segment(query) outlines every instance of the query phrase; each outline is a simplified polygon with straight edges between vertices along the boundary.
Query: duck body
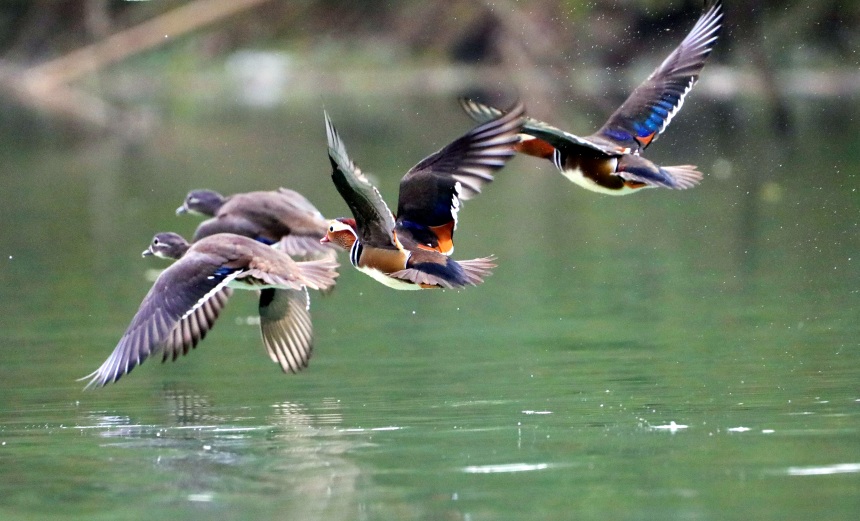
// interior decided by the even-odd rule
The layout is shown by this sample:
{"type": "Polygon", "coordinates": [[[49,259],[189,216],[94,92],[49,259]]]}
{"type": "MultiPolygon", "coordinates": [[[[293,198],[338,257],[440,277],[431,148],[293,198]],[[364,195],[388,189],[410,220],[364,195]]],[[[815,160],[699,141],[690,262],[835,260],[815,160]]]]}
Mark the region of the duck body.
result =
{"type": "Polygon", "coordinates": [[[226,197],[212,190],[194,190],[188,193],[182,205],[177,210],[177,214],[191,213],[210,217],[198,226],[192,238],[192,243],[216,233],[231,233],[248,237],[268,245],[278,244],[287,254],[299,256],[313,256],[331,251],[319,243],[319,239],[325,232],[328,220],[300,193],[284,188],[274,191],[259,191],[234,194],[226,197]]]}
{"type": "Polygon", "coordinates": [[[639,155],[633,154],[608,154],[589,147],[564,144],[559,144],[550,158],[564,177],[581,187],[591,191],[608,195],[626,195],[643,188],[663,186],[667,188],[682,189],[693,187],[701,180],[702,176],[693,165],[662,167],[639,155]]]}
{"type": "Polygon", "coordinates": [[[354,218],[340,218],[329,221],[329,227],[321,243],[332,243],[350,252],[350,263],[360,271],[390,288],[404,290],[439,288],[457,288],[480,284],[495,266],[492,256],[456,262],[450,255],[454,250],[453,238],[457,225],[461,202],[478,194],[483,186],[493,180],[493,173],[503,167],[514,154],[522,124],[523,107],[518,103],[511,111],[480,125],[414,166],[401,180],[397,217],[392,213],[377,190],[353,163],[329,118],[325,116],[333,183],[352,211],[354,218]]]}
{"type": "Polygon", "coordinates": [[[263,340],[271,359],[280,364],[284,372],[296,372],[307,366],[312,348],[312,327],[310,318],[308,288],[324,290],[335,283],[337,263],[330,259],[296,262],[283,252],[246,237],[232,234],[214,234],[190,245],[180,236],[171,232],[156,235],[145,254],[178,260],[159,275],[110,357],[94,372],[82,379],[89,379],[87,387],[100,386],[116,381],[153,354],[163,352],[162,360],[173,359],[195,347],[212,327],[235,289],[260,290],[259,312],[263,340]]]}
{"type": "MultiPolygon", "coordinates": [[[[698,77],[719,36],[723,14],[721,2],[717,0],[707,6],[690,32],[681,43],[624,102],[598,131],[588,136],[580,137],[538,120],[526,117],[520,140],[516,147],[518,152],[552,161],[563,175],[576,184],[591,191],[611,195],[625,195],[647,188],[688,189],[698,184],[703,176],[694,165],[660,166],[643,157],[642,152],[664,131],[680,109],[698,77]]],[[[462,99],[461,106],[472,118],[481,123],[500,116],[502,110],[472,100],[462,99]]]]}
{"type": "Polygon", "coordinates": [[[438,288],[456,288],[480,284],[495,266],[492,257],[458,261],[433,249],[422,248],[411,238],[402,243],[398,240],[392,247],[365,246],[359,239],[354,219],[337,219],[332,221],[328,232],[322,240],[326,242],[332,242],[349,251],[350,262],[355,268],[388,287],[400,290],[414,290],[438,288]]]}

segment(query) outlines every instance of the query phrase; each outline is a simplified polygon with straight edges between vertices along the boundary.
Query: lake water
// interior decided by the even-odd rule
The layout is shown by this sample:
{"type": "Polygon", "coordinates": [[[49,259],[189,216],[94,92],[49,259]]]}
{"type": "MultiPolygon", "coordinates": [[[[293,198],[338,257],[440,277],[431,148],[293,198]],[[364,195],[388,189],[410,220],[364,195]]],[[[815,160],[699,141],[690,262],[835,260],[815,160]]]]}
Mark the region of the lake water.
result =
{"type": "MultiPolygon", "coordinates": [[[[516,157],[479,198],[466,202],[460,214],[456,259],[497,254],[499,266],[484,285],[462,291],[394,292],[345,265],[333,295],[312,295],[316,343],[309,370],[286,376],[265,355],[257,328],[247,320],[256,313],[256,298],[245,292],[235,295],[216,327],[194,352],[172,364],[150,360],[116,384],[88,393],[76,379],[99,367],[122,334],[163,261],[139,258],[155,231],[192,232],[198,220],[173,214],[187,190],[206,186],[226,193],[286,186],[303,192],[328,216],[348,213],[329,179],[321,103],[291,103],[271,111],[168,109],[154,136],[133,147],[115,141],[68,138],[54,130],[7,129],[3,137],[0,248],[0,519],[321,519],[520,520],[527,519],[854,520],[860,511],[860,152],[857,146],[858,104],[795,101],[796,127],[792,133],[773,133],[758,103],[712,106],[694,95],[668,131],[647,153],[661,164],[697,163],[707,177],[699,187],[682,193],[655,189],[619,199],[586,192],[561,177],[548,162],[516,157]]],[[[400,176],[415,162],[471,127],[452,99],[336,99],[324,103],[358,165],[372,174],[392,207],[400,176]]],[[[583,134],[602,118],[565,105],[552,116],[552,122],[583,134]]]]}

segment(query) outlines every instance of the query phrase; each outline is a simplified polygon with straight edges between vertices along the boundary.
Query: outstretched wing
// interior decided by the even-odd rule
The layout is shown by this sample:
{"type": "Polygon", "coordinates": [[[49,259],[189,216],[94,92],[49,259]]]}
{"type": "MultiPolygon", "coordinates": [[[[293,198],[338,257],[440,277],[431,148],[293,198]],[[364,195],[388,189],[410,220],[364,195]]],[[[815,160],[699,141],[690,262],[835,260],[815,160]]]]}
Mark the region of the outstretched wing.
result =
{"type": "Polygon", "coordinates": [[[310,304],[309,296],[306,288],[288,290],[268,288],[261,291],[259,306],[261,332],[265,346],[271,360],[279,364],[284,372],[296,373],[307,367],[311,355],[313,340],[313,331],[309,308],[310,304]]]}
{"type": "Polygon", "coordinates": [[[622,105],[592,137],[608,139],[632,150],[636,153],[644,149],[662,133],[680,109],[686,96],[697,80],[702,69],[718,38],[721,27],[722,11],[721,1],[717,0],[702,14],[686,38],[642,84],[638,86],[622,105]]]}
{"type": "Polygon", "coordinates": [[[87,387],[101,386],[116,381],[150,356],[167,346],[172,355],[180,350],[184,352],[199,339],[197,333],[189,333],[187,338],[182,330],[176,330],[177,326],[198,331],[210,329],[218,315],[207,314],[205,309],[214,305],[218,309],[226,303],[228,293],[223,293],[227,284],[242,272],[220,268],[204,256],[185,256],[162,272],[144,299],[126,331],[109,357],[97,370],[80,380],[89,380],[87,387]]]}
{"type": "Polygon", "coordinates": [[[203,339],[214,324],[233,292],[230,287],[223,287],[206,300],[192,312],[181,318],[170,334],[162,349],[163,355],[161,361],[165,362],[168,358],[175,361],[180,354],[185,355],[203,339]]]}
{"type": "Polygon", "coordinates": [[[518,101],[510,110],[500,114],[479,125],[433,154],[427,157],[410,169],[401,181],[399,206],[404,205],[404,188],[412,191],[419,190],[426,186],[440,183],[451,185],[458,180],[463,188],[462,199],[468,199],[479,193],[483,185],[493,180],[492,174],[503,167],[515,154],[514,146],[518,141],[517,135],[522,127],[525,110],[523,103],[518,101]]]}
{"type": "MultiPolygon", "coordinates": [[[[537,119],[525,117],[522,132],[526,137],[522,138],[517,150],[524,153],[551,160],[551,151],[544,146],[530,142],[531,138],[542,141],[551,147],[563,150],[568,150],[573,147],[585,147],[607,155],[617,155],[624,152],[623,147],[603,140],[595,140],[578,136],[565,131],[537,119]]],[[[505,113],[501,109],[467,98],[460,98],[460,104],[464,111],[473,119],[479,122],[486,122],[505,113]]]]}
{"type": "Polygon", "coordinates": [[[493,180],[493,174],[504,166],[515,155],[525,109],[520,101],[506,113],[501,113],[476,127],[417,164],[401,179],[397,215],[397,232],[401,236],[408,232],[420,244],[448,253],[453,250],[452,237],[453,231],[456,227],[460,201],[469,199],[478,194],[483,186],[493,180]]]}
{"type": "Polygon", "coordinates": [[[393,232],[395,225],[394,217],[378,190],[370,182],[348,156],[346,149],[328,115],[325,113],[328,153],[332,168],[332,179],[338,191],[349,207],[355,219],[360,242],[364,244],[383,247],[393,247],[396,243],[393,232]]]}

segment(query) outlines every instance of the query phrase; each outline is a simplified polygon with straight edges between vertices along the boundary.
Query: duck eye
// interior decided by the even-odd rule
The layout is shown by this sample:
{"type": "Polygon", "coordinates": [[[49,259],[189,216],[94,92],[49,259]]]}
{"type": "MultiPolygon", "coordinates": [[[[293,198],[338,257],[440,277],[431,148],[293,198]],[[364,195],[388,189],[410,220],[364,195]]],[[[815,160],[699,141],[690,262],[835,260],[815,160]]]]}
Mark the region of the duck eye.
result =
{"type": "Polygon", "coordinates": [[[160,241],[158,240],[160,239],[154,238],[153,241],[153,245],[158,245],[160,241]]]}
{"type": "Polygon", "coordinates": [[[329,231],[332,232],[334,232],[334,228],[333,225],[329,227],[329,231]]]}

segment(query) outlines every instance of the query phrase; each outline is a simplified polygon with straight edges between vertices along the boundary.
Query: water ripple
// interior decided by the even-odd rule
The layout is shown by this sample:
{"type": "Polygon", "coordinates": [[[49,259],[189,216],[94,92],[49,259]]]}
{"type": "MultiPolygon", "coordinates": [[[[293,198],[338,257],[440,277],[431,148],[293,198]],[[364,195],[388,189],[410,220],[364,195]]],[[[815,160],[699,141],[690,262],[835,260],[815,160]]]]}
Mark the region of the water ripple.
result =
{"type": "Polygon", "coordinates": [[[790,467],[786,470],[786,474],[790,476],[813,476],[839,474],[854,473],[860,473],[860,463],[844,463],[821,466],[795,467],[790,467]]]}
{"type": "Polygon", "coordinates": [[[547,463],[539,463],[535,464],[523,463],[512,463],[510,464],[484,465],[480,466],[467,466],[462,469],[463,472],[473,474],[484,474],[505,473],[524,472],[542,470],[548,469],[551,465],[547,463]]]}

